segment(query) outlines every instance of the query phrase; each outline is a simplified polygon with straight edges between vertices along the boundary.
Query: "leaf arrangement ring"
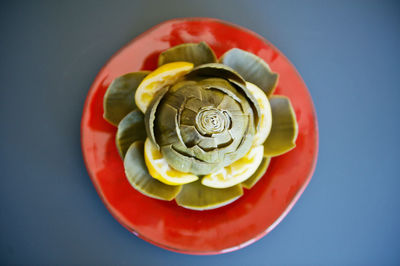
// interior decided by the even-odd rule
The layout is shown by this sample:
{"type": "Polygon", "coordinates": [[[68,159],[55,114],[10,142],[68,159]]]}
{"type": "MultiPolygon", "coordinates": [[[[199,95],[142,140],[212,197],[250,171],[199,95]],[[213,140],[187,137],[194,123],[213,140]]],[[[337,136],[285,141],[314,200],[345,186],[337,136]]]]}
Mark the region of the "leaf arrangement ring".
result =
{"type": "Polygon", "coordinates": [[[227,112],[219,110],[213,107],[202,107],[199,111],[196,117],[196,127],[202,135],[208,135],[217,134],[222,132],[226,129],[230,127],[231,118],[227,112]]]}

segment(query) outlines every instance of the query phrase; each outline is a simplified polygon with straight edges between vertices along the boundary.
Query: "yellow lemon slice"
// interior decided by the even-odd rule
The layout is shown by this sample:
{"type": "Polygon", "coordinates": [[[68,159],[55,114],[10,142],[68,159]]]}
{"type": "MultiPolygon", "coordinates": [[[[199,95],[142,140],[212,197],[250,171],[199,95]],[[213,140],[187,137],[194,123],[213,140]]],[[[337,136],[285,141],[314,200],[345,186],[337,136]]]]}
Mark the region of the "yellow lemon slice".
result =
{"type": "Polygon", "coordinates": [[[195,175],[178,171],[170,167],[160,151],[156,147],[149,138],[147,138],[144,147],[144,151],[145,163],[151,176],[156,179],[166,184],[171,185],[178,185],[190,183],[198,180],[198,177],[195,175]]]}
{"type": "Polygon", "coordinates": [[[161,66],[155,70],[145,77],[139,85],[136,91],[135,96],[135,102],[139,109],[144,113],[145,113],[148,106],[155,95],[162,87],[168,86],[176,82],[180,78],[189,72],[193,68],[193,64],[188,62],[173,62],[161,66]]]}
{"type": "Polygon", "coordinates": [[[252,176],[256,172],[262,161],[264,148],[262,144],[257,146],[253,146],[247,154],[243,157],[230,165],[219,170],[213,173],[206,175],[202,180],[202,185],[215,188],[225,188],[233,186],[242,182],[246,180],[252,176]]]}
{"type": "Polygon", "coordinates": [[[253,144],[254,146],[263,144],[267,138],[270,132],[272,124],[272,118],[271,107],[268,99],[265,93],[257,86],[249,82],[246,82],[246,87],[255,98],[260,107],[261,110],[260,125],[254,137],[253,144]]]}

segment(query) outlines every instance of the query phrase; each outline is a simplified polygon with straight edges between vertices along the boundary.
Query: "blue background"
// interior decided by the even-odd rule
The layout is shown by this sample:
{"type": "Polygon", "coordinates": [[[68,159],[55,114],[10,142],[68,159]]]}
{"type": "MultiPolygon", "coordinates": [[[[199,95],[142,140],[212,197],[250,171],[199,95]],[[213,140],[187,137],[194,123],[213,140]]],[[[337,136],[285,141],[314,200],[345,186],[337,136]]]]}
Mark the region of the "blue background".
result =
{"type": "Polygon", "coordinates": [[[400,2],[381,1],[161,1],[2,1],[0,5],[0,123],[0,264],[53,264],[208,265],[391,265],[400,264],[400,199],[399,120],[400,78],[400,2]],[[258,242],[239,251],[219,256],[194,256],[178,254],[158,248],[130,234],[106,210],[96,192],[85,169],[80,148],[80,120],[85,97],[96,74],[114,52],[142,32],[168,18],[202,16],[220,18],[248,28],[265,37],[280,49],[295,65],[308,86],[316,107],[320,133],[320,153],[314,177],[295,207],[276,229],[258,242]]]}

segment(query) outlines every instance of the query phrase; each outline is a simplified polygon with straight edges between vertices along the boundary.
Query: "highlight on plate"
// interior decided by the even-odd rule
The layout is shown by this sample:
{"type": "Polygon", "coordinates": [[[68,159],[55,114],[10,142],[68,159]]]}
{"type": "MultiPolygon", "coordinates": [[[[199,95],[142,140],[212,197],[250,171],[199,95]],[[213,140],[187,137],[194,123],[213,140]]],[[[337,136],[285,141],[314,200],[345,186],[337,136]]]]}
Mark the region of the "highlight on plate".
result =
{"type": "Polygon", "coordinates": [[[273,95],[278,82],[278,74],[272,72],[268,64],[252,53],[236,48],[231,49],[218,59],[210,47],[204,42],[177,45],[161,53],[158,59],[158,68],[151,72],[145,71],[128,73],[115,79],[108,88],[104,97],[104,119],[118,128],[116,135],[116,145],[124,164],[126,177],[132,186],[144,195],[161,200],[175,200],[179,206],[195,210],[204,210],[217,208],[231,203],[243,195],[243,188],[250,189],[264,176],[271,158],[285,153],[294,148],[298,132],[297,121],[290,101],[286,96],[273,95]]]}

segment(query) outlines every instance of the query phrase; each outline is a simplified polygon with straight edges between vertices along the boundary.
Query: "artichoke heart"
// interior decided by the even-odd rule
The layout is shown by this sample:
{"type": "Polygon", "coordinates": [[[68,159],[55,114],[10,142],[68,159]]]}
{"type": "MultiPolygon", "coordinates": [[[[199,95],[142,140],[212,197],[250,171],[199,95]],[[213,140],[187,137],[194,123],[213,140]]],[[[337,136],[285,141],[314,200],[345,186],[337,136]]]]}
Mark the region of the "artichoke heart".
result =
{"type": "Polygon", "coordinates": [[[154,122],[150,121],[153,127],[148,126],[149,136],[154,136],[153,140],[160,148],[162,153],[169,165],[179,171],[192,173],[198,175],[206,175],[234,162],[247,153],[251,146],[255,132],[254,113],[244,93],[227,80],[220,78],[213,78],[197,76],[192,79],[193,74],[189,73],[185,80],[174,85],[166,93],[161,101],[155,106],[150,105],[148,112],[154,113],[154,122]]]}

